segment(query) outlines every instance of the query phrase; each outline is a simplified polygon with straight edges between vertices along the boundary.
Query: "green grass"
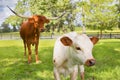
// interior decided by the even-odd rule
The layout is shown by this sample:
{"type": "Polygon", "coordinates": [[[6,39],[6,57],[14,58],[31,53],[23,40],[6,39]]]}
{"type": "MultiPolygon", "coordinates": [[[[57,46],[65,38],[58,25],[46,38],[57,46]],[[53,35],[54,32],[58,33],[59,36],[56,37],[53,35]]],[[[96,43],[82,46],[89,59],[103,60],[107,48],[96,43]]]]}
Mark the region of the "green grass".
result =
{"type": "MultiPolygon", "coordinates": [[[[0,40],[0,80],[54,80],[53,75],[53,67],[52,60],[53,48],[55,40],[53,39],[42,39],[40,40],[39,49],[39,58],[41,59],[42,63],[40,64],[36,64],[35,61],[35,56],[33,51],[32,58],[32,62],[31,64],[27,64],[27,57],[24,57],[24,53],[23,55],[24,50],[22,40],[0,40]]],[[[120,75],[120,39],[108,39],[106,40],[100,40],[95,46],[93,50],[93,54],[96,59],[97,62],[95,66],[91,67],[85,67],[85,80],[93,80],[94,77],[94,80],[120,80],[119,73],[120,75]]],[[[32,49],[34,49],[33,46],[32,49]]],[[[79,77],[78,80],[80,80],[79,77]]],[[[68,80],[70,79],[65,79],[68,80]]],[[[62,80],[64,80],[63,78],[62,80]]]]}
{"type": "Polygon", "coordinates": [[[94,47],[93,52],[94,57],[95,57],[97,62],[95,66],[91,68],[86,68],[86,74],[87,76],[85,77],[90,77],[95,79],[96,80],[120,80],[119,73],[120,75],[120,39],[116,39],[118,40],[114,39],[111,40],[109,39],[105,40],[100,40],[98,44],[94,47]]]}

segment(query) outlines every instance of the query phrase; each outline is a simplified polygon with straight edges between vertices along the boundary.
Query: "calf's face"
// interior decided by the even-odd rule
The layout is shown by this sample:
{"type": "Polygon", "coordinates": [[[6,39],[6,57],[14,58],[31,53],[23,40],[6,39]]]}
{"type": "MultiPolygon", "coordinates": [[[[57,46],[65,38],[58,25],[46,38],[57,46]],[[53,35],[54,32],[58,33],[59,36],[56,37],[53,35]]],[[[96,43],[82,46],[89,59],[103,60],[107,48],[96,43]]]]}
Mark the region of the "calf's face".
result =
{"type": "Polygon", "coordinates": [[[88,66],[93,66],[95,64],[95,60],[93,56],[92,55],[92,51],[93,45],[97,43],[99,39],[95,37],[89,38],[87,35],[83,34],[79,35],[81,34],[77,34],[74,38],[72,38],[69,36],[63,36],[60,40],[64,46],[68,46],[69,48],[69,54],[76,65],[77,64],[84,64],[88,66]]]}

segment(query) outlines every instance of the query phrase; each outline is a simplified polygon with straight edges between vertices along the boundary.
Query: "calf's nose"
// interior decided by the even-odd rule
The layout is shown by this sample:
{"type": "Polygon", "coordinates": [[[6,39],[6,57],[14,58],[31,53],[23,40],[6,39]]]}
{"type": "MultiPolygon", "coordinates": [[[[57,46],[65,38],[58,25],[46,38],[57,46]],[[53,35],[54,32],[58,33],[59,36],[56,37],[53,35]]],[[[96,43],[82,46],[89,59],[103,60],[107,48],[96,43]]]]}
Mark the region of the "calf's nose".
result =
{"type": "Polygon", "coordinates": [[[85,64],[88,66],[92,66],[95,65],[96,62],[95,59],[91,59],[87,60],[85,64]]]}
{"type": "Polygon", "coordinates": [[[89,60],[89,65],[91,66],[95,65],[95,60],[89,60]]]}

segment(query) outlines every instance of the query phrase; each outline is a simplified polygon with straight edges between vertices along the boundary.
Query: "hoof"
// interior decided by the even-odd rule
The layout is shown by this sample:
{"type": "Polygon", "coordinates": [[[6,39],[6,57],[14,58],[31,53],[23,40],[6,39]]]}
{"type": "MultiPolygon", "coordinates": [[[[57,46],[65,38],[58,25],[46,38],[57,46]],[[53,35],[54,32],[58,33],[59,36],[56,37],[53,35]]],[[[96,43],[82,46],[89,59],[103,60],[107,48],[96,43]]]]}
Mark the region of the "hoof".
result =
{"type": "Polygon", "coordinates": [[[28,61],[28,64],[32,63],[28,61]]]}
{"type": "Polygon", "coordinates": [[[36,61],[36,64],[42,63],[42,61],[36,61]]]}

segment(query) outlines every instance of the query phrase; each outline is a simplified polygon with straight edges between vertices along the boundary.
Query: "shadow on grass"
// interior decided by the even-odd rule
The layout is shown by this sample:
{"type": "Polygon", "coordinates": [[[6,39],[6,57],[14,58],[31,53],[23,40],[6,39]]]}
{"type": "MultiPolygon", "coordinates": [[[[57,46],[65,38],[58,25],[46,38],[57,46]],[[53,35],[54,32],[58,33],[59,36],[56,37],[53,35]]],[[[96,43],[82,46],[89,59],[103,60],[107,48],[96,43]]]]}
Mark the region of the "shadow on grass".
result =
{"type": "Polygon", "coordinates": [[[41,59],[42,63],[38,64],[35,63],[35,56],[33,52],[32,56],[32,60],[33,60],[31,64],[28,64],[27,62],[27,58],[24,58],[23,53],[23,48],[14,46],[10,46],[12,47],[0,47],[0,51],[1,49],[0,54],[1,58],[0,59],[0,80],[53,80],[53,72],[52,57],[52,52],[53,48],[51,47],[49,47],[41,48],[39,52],[39,58],[41,59]]]}

